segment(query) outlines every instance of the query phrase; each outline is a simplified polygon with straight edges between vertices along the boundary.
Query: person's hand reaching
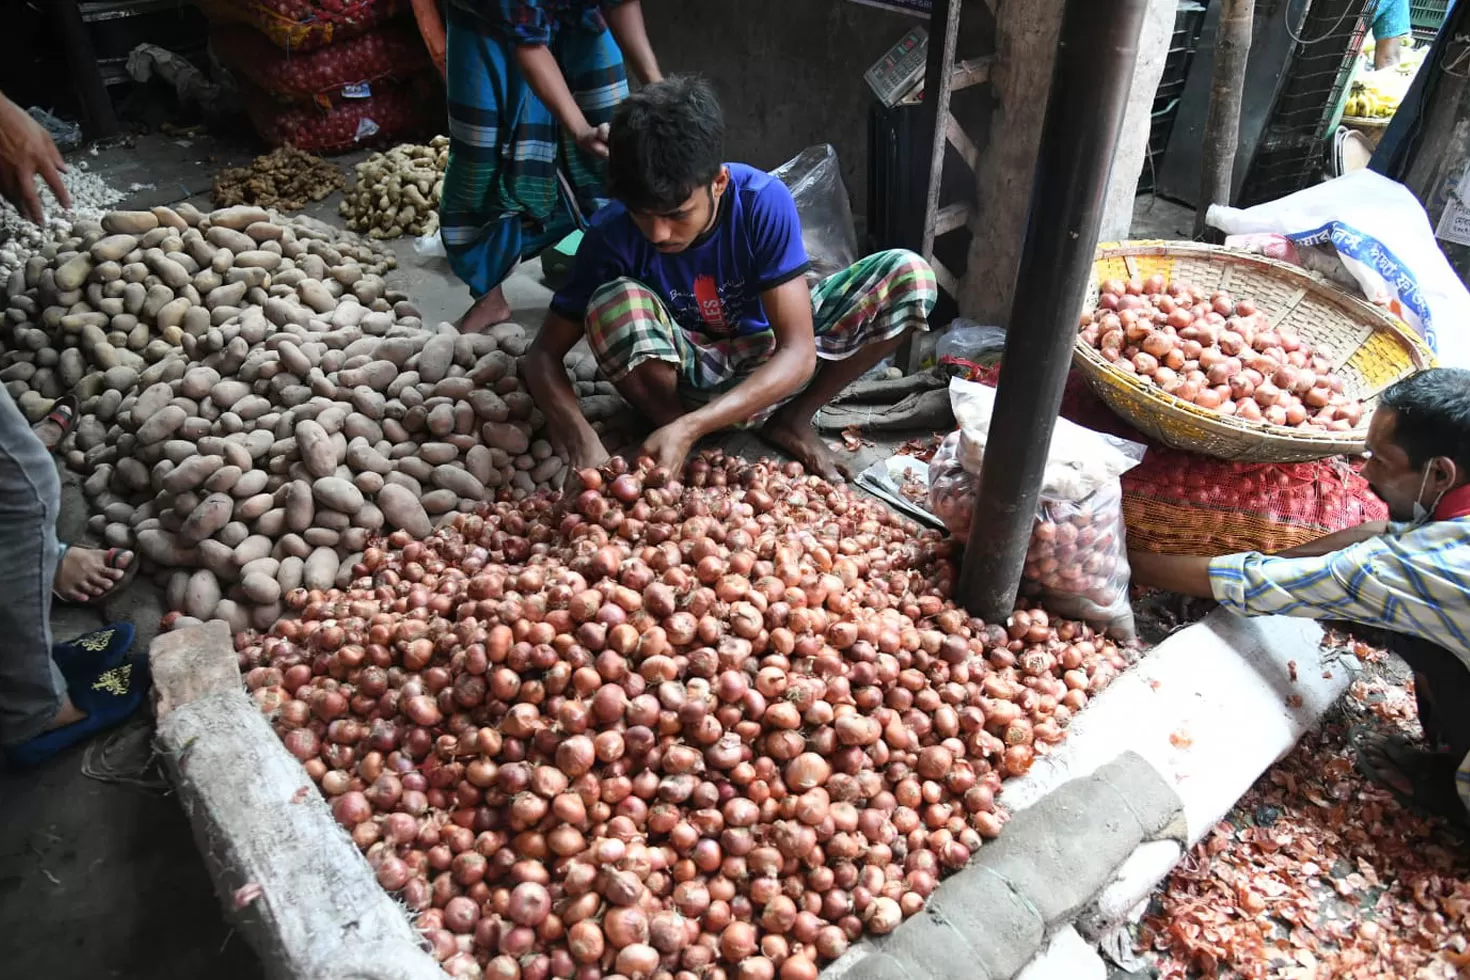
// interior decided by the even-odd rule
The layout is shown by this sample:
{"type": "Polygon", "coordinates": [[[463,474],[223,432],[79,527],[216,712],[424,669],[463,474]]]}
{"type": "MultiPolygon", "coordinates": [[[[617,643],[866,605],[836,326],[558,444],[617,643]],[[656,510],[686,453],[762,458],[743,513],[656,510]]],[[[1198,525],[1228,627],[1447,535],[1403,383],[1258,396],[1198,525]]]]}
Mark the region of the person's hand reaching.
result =
{"type": "Polygon", "coordinates": [[[43,223],[45,214],[34,178],[38,173],[51,189],[62,207],[70,209],[71,201],[67,189],[60,176],[67,168],[61,154],[44,128],[12,101],[0,95],[0,195],[13,204],[24,217],[39,225],[43,223]]]}
{"type": "Polygon", "coordinates": [[[596,156],[604,158],[608,157],[609,153],[607,142],[610,130],[609,123],[603,123],[595,127],[589,127],[576,135],[575,141],[581,149],[596,156]]]}
{"type": "Polygon", "coordinates": [[[680,473],[694,445],[698,440],[697,434],[690,431],[682,418],[656,430],[645,439],[641,447],[641,454],[654,460],[657,465],[665,468],[674,473],[680,473]]]}

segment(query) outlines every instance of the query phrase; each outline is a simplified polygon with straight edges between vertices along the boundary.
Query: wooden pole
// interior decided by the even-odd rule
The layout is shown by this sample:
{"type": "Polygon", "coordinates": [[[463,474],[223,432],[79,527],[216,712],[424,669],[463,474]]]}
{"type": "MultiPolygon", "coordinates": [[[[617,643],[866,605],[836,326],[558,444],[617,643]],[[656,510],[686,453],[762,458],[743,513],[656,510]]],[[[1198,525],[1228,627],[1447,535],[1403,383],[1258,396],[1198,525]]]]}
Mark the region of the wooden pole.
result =
{"type": "Polygon", "coordinates": [[[986,453],[956,595],[963,607],[990,623],[1004,622],[1014,607],[1054,427],[1058,415],[1097,242],[1109,174],[1123,125],[1147,0],[1065,0],[1045,114],[1020,261],[986,453]]]}
{"type": "Polygon", "coordinates": [[[996,53],[990,77],[995,102],[987,141],[976,169],[976,214],[983,230],[973,236],[958,299],[961,313],[982,323],[1005,325],[1011,310],[1031,201],[1045,106],[1052,78],[1062,14],[1063,3],[1039,3],[1028,0],[999,0],[996,6],[996,53]]]}
{"type": "Polygon", "coordinates": [[[1254,21],[1254,0],[1221,0],[1221,11],[1215,42],[1211,97],[1204,134],[1201,186],[1193,231],[1194,239],[1203,239],[1206,233],[1206,216],[1210,204],[1230,205],[1232,199],[1233,171],[1239,140],[1242,95],[1254,21]]]}

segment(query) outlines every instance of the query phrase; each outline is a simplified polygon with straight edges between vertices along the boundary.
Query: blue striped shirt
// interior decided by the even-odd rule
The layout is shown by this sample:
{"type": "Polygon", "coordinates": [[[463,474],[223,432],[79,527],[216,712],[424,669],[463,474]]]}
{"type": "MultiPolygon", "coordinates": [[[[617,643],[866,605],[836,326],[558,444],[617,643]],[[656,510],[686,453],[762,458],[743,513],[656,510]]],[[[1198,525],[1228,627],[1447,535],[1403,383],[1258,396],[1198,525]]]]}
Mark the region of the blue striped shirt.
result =
{"type": "MultiPolygon", "coordinates": [[[[1470,670],[1470,516],[1418,525],[1394,524],[1388,532],[1323,556],[1300,558],[1275,557],[1253,552],[1213,558],[1209,570],[1212,592],[1219,603],[1238,614],[1250,616],[1277,614],[1318,619],[1339,619],[1423,638],[1455,654],[1470,670]]],[[[1462,801],[1470,811],[1470,757],[1460,763],[1457,786],[1462,801]]]]}

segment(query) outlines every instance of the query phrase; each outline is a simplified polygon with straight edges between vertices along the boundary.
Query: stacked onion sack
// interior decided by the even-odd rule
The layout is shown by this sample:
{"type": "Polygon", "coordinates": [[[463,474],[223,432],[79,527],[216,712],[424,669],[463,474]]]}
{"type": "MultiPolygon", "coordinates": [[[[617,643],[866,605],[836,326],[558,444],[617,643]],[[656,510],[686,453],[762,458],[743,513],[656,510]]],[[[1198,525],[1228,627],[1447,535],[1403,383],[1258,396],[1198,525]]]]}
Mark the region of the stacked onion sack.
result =
{"type": "Polygon", "coordinates": [[[381,275],[393,266],[392,254],[308,218],[281,221],[258,207],[238,206],[205,214],[185,205],[85,219],[9,278],[0,379],[33,422],[67,391],[78,395],[81,410],[65,461],[85,476],[83,488],[96,513],[90,529],[108,545],[136,549],[161,575],[170,608],[193,620],[224,619],[236,630],[273,623],[282,613],[281,596],[297,587],[324,588],[347,578],[373,534],[399,528],[424,537],[449,512],[471,510],[497,495],[520,496],[560,484],[566,473],[518,376],[518,359],[528,343],[521,326],[505,323],[482,335],[461,336],[446,324],[427,328],[403,295],[387,288],[381,275]]]}
{"type": "Polygon", "coordinates": [[[1358,427],[1363,415],[1363,403],[1347,396],[1328,356],[1288,330],[1274,328],[1251,298],[1234,298],[1224,290],[1208,293],[1154,274],[1145,280],[1107,280],[1101,283],[1097,308],[1082,315],[1081,338],[1119,369],[1145,378],[1176,397],[1219,414],[1309,430],[1349,431],[1358,427]]]}
{"type": "Polygon", "coordinates": [[[1018,610],[1005,628],[969,618],[945,598],[954,574],[946,542],[868,500],[786,466],[703,454],[678,479],[645,463],[630,473],[620,461],[578,475],[586,490],[558,501],[541,494],[460,515],[421,543],[398,531],[366,551],[346,590],[294,590],[285,600],[300,617],[235,639],[253,698],[312,776],[386,888],[414,910],[428,945],[450,975],[535,980],[547,977],[808,978],[865,932],[886,933],[920,910],[944,873],[960,868],[1007,819],[995,802],[1005,777],[1019,775],[1063,736],[1070,719],[1125,666],[1118,648],[1078,623],[1049,619],[1041,609],[1018,610]]]}
{"type": "Polygon", "coordinates": [[[274,146],[289,144],[310,153],[332,153],[395,140],[423,130],[429,111],[441,98],[436,73],[414,24],[405,18],[409,6],[386,0],[368,0],[320,5],[300,0],[273,0],[269,4],[248,0],[207,0],[202,5],[211,22],[210,47],[215,59],[233,74],[244,105],[260,137],[274,146]]]}

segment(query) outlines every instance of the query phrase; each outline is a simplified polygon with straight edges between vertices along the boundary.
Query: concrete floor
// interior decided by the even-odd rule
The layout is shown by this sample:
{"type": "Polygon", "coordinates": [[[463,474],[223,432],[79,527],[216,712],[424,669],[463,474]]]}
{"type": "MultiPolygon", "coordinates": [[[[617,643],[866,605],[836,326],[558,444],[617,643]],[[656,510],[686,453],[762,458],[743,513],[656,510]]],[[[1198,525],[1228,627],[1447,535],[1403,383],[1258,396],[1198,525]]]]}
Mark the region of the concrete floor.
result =
{"type": "MultiPolygon", "coordinates": [[[[247,980],[261,976],[261,968],[248,947],[225,926],[183,814],[164,791],[95,780],[82,773],[84,749],[78,749],[33,772],[0,774],[0,977],[146,977],[152,980],[247,980]]],[[[129,195],[118,207],[137,207],[191,200],[206,210],[213,173],[248,160],[252,152],[205,138],[154,136],[78,158],[129,195]]],[[[443,261],[422,262],[407,239],[392,243],[401,263],[389,282],[409,293],[428,321],[455,319],[469,304],[469,292],[450,276],[443,261]]],[[[111,619],[133,622],[138,632],[137,649],[147,648],[162,612],[156,587],[141,578],[106,611],[57,607],[52,626],[58,638],[72,637],[111,619]]],[[[533,330],[539,328],[551,293],[540,281],[539,261],[518,268],[505,289],[518,321],[533,330]]],[[[1140,237],[1187,237],[1188,211],[1140,198],[1140,237]]],[[[63,541],[83,541],[87,512],[74,475],[66,481],[59,533],[63,541]]],[[[308,213],[337,223],[338,194],[308,209],[308,213]]],[[[141,722],[132,746],[147,746],[141,722]]],[[[135,750],[123,760],[142,763],[145,753],[135,750]]],[[[876,447],[865,451],[861,463],[881,454],[876,447]]]]}

